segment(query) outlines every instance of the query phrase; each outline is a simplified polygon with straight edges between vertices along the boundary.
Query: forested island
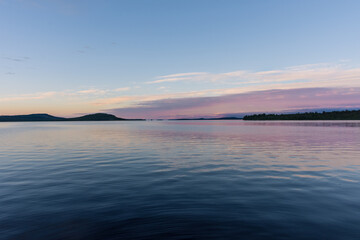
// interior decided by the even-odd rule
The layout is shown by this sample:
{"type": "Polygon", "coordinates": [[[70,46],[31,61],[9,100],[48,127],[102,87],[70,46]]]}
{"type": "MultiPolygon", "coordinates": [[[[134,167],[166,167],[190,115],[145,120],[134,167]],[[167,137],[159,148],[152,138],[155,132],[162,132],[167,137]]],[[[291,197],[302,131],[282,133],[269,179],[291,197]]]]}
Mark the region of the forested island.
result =
{"type": "Polygon", "coordinates": [[[286,114],[261,114],[247,115],[243,117],[243,120],[298,120],[360,120],[360,110],[348,110],[344,111],[322,112],[308,112],[304,113],[286,114]]]}
{"type": "Polygon", "coordinates": [[[119,118],[114,115],[103,113],[94,113],[96,114],[92,114],[81,116],[82,117],[69,118],[57,117],[47,114],[38,114],[20,115],[4,116],[0,116],[0,122],[22,122],[43,121],[121,121],[138,120],[142,120],[140,119],[129,119],[119,118]]]}

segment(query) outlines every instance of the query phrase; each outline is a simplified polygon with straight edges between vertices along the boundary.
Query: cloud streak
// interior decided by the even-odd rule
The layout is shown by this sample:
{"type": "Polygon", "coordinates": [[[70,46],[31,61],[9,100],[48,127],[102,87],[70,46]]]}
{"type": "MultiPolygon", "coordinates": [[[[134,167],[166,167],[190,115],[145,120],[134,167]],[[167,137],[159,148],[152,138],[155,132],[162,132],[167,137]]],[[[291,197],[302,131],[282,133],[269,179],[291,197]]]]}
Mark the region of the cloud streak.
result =
{"type": "Polygon", "coordinates": [[[125,88],[107,89],[94,89],[96,88],[87,89],[76,91],[72,90],[56,91],[41,92],[30,94],[22,94],[9,96],[0,98],[0,103],[3,102],[22,101],[31,100],[46,99],[64,97],[98,97],[103,96],[108,94],[112,94],[120,92],[128,91],[132,88],[128,87],[123,87],[125,88]]]}
{"type": "Polygon", "coordinates": [[[206,76],[209,74],[205,72],[192,72],[190,73],[181,73],[166,75],[157,77],[157,80],[147,82],[148,84],[152,84],[168,82],[176,82],[185,80],[189,80],[198,78],[202,76],[206,76]]]}
{"type": "Polygon", "coordinates": [[[329,83],[334,85],[336,82],[341,81],[345,84],[351,84],[360,79],[360,68],[348,68],[343,64],[333,64],[324,63],[320,64],[314,64],[295,66],[282,69],[278,69],[267,71],[261,71],[255,72],[243,70],[221,73],[206,73],[202,72],[196,73],[187,73],[175,74],[164,76],[159,76],[156,80],[147,82],[151,84],[165,83],[182,82],[194,82],[215,83],[219,83],[237,85],[272,84],[277,83],[306,82],[310,81],[317,84],[321,83],[325,84],[329,83]]]}
{"type": "Polygon", "coordinates": [[[5,57],[3,58],[9,61],[16,62],[22,62],[27,61],[31,58],[27,57],[21,57],[17,58],[11,57],[5,57]]]}

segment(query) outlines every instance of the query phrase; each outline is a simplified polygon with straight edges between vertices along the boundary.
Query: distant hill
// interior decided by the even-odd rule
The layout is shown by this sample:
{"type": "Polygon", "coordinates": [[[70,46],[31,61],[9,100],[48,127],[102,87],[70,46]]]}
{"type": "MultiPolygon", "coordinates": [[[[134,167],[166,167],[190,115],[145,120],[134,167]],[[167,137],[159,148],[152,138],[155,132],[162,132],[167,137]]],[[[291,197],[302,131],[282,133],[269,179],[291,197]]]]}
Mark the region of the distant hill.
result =
{"type": "Polygon", "coordinates": [[[79,117],[73,118],[69,118],[66,120],[71,121],[112,121],[127,120],[125,119],[116,117],[116,116],[110,114],[102,113],[97,113],[95,114],[91,114],[79,117]]]}
{"type": "MultiPolygon", "coordinates": [[[[130,119],[119,118],[113,115],[104,113],[96,113],[74,118],[67,118],[57,117],[47,114],[36,114],[22,115],[4,116],[0,116],[0,122],[20,122],[41,121],[123,121],[128,120],[130,119]]],[[[141,119],[137,119],[135,120],[139,120],[141,119]]]]}
{"type": "Polygon", "coordinates": [[[347,111],[342,111],[324,112],[320,113],[316,112],[297,113],[295,114],[257,114],[244,116],[243,120],[360,120],[360,110],[354,110],[350,111],[346,110],[347,111]]]}
{"type": "Polygon", "coordinates": [[[30,114],[28,115],[22,115],[4,116],[0,116],[0,122],[14,122],[33,121],[64,121],[67,119],[65,118],[64,118],[52,116],[48,114],[30,114]]]}

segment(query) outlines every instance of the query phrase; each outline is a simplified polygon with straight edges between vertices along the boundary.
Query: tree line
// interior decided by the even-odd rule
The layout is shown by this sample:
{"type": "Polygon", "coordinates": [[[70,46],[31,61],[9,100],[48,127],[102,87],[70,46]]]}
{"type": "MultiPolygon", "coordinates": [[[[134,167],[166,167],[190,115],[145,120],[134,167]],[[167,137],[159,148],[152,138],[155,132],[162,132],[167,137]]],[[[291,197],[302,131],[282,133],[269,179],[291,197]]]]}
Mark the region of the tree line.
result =
{"type": "Polygon", "coordinates": [[[320,112],[310,112],[290,114],[261,114],[247,115],[243,117],[243,120],[360,120],[360,110],[344,110],[346,111],[320,112]]]}

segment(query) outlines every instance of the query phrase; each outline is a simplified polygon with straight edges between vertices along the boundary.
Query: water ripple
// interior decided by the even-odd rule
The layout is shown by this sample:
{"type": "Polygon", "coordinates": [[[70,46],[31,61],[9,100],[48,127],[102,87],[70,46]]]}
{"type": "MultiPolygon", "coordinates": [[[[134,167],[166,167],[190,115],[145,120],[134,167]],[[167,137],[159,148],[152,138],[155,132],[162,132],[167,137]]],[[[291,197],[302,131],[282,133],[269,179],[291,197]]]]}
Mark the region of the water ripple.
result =
{"type": "Polygon", "coordinates": [[[0,229],[1,239],[318,239],[359,239],[360,210],[360,127],[359,122],[294,122],[190,121],[169,122],[79,123],[32,123],[0,124],[0,229]]]}

